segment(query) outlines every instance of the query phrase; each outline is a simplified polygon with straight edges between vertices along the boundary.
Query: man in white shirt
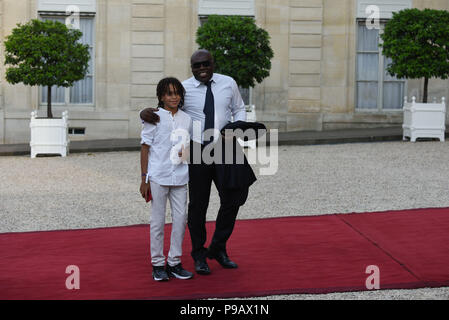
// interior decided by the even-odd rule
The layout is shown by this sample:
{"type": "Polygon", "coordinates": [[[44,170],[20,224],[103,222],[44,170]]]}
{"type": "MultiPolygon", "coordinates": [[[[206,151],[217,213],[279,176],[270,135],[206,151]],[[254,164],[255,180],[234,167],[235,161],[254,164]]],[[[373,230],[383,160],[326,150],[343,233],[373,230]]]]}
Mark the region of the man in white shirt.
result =
{"type": "MultiPolygon", "coordinates": [[[[236,83],[231,77],[215,73],[212,74],[208,81],[212,81],[211,86],[213,93],[215,107],[214,128],[219,130],[233,120],[236,121],[246,121],[246,113],[245,106],[236,83]]],[[[201,136],[192,129],[191,136],[193,141],[199,143],[203,144],[205,138],[202,134],[205,130],[205,116],[204,112],[205,100],[205,96],[207,89],[207,85],[203,82],[199,80],[194,76],[182,82],[186,91],[184,111],[189,114],[193,121],[197,121],[197,125],[201,124],[201,136]]],[[[219,139],[217,132],[214,137],[215,142],[219,139]]],[[[202,70],[201,67],[196,69],[192,68],[196,74],[196,70],[202,70]]],[[[197,75],[198,79],[201,76],[197,75]]]]}
{"type": "MultiPolygon", "coordinates": [[[[190,133],[192,140],[189,169],[189,192],[188,225],[192,242],[192,250],[191,254],[195,262],[195,269],[198,274],[210,274],[210,270],[205,257],[217,260],[224,268],[237,268],[237,264],[229,259],[226,249],[226,244],[232,233],[239,208],[247,199],[249,186],[257,179],[247,161],[243,164],[232,164],[230,168],[240,170],[245,178],[239,181],[238,187],[229,188],[224,182],[223,171],[224,164],[205,164],[202,158],[199,164],[192,160],[196,158],[194,152],[202,152],[208,143],[221,143],[219,132],[225,125],[232,121],[246,121],[246,110],[235,80],[228,76],[214,73],[214,63],[212,55],[206,50],[198,50],[191,56],[191,67],[193,76],[182,83],[186,91],[183,110],[193,119],[193,125],[190,133]],[[215,231],[211,243],[208,248],[204,247],[206,240],[206,215],[209,202],[212,180],[216,186],[220,197],[220,208],[217,215],[215,231]],[[212,139],[209,139],[207,132],[215,129],[212,139]]],[[[141,112],[141,118],[147,122],[154,123],[159,120],[153,109],[147,108],[141,112]]]]}

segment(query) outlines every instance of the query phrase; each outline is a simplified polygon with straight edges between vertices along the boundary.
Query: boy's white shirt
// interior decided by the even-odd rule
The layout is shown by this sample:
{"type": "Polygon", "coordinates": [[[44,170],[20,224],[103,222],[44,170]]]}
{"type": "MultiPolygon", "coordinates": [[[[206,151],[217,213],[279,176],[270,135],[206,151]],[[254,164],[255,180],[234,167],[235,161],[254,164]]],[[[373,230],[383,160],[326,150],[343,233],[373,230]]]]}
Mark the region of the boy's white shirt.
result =
{"type": "Polygon", "coordinates": [[[147,175],[147,181],[151,180],[161,185],[174,186],[178,186],[187,184],[189,179],[188,170],[188,164],[186,160],[182,161],[178,154],[183,145],[186,150],[190,143],[190,133],[192,121],[189,115],[179,109],[173,116],[170,111],[160,108],[155,113],[159,115],[160,121],[155,125],[145,122],[143,124],[141,134],[141,143],[150,146],[147,175]]]}

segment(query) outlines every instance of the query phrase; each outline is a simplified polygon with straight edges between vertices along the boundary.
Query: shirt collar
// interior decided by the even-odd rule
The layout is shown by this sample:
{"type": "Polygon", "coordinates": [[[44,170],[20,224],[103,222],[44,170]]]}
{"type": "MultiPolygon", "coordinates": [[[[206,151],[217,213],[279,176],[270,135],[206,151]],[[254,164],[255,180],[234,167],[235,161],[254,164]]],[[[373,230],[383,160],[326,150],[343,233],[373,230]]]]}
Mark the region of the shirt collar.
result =
{"type": "Polygon", "coordinates": [[[166,110],[162,107],[159,107],[159,110],[166,113],[170,113],[170,111],[166,110]]]}
{"type": "MultiPolygon", "coordinates": [[[[195,87],[199,87],[202,83],[203,85],[203,83],[199,81],[194,77],[193,76],[194,85],[195,87]]],[[[211,81],[212,81],[216,83],[216,80],[213,78],[215,78],[215,74],[214,72],[210,80],[211,81]]]]}
{"type": "MultiPolygon", "coordinates": [[[[159,110],[163,110],[161,111],[167,113],[165,114],[170,114],[171,116],[171,112],[161,107],[159,107],[159,110]]],[[[178,114],[180,110],[178,107],[178,111],[173,115],[175,118],[178,114]]]]}

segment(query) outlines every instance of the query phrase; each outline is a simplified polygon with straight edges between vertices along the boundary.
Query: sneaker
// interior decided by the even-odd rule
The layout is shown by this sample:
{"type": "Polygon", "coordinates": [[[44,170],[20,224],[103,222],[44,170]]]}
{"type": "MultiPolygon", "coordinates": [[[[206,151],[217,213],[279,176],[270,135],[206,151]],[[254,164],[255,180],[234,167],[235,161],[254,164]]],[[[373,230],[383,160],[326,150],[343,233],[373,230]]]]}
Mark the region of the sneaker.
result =
{"type": "Polygon", "coordinates": [[[152,275],[154,280],[157,281],[165,281],[169,280],[169,277],[163,266],[153,266],[153,270],[152,275]]]}
{"type": "Polygon", "coordinates": [[[166,269],[168,274],[170,277],[174,277],[178,279],[182,279],[184,280],[189,279],[193,277],[193,273],[190,272],[184,269],[183,268],[180,262],[179,264],[172,267],[167,264],[167,265],[166,269]]]}

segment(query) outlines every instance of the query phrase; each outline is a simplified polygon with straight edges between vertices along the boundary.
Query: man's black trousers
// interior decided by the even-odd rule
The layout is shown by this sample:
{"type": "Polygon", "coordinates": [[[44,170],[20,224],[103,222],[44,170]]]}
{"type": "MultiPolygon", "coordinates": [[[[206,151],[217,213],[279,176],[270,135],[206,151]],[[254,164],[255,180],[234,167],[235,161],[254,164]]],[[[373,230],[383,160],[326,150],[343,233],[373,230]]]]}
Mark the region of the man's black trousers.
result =
{"type": "MultiPolygon", "coordinates": [[[[226,251],[226,243],[230,237],[234,228],[235,222],[240,206],[244,204],[247,198],[249,187],[229,189],[222,185],[219,181],[224,181],[218,177],[223,171],[218,169],[221,164],[206,164],[202,161],[197,164],[193,163],[189,164],[189,194],[188,217],[188,226],[192,243],[192,250],[191,254],[194,260],[205,259],[207,254],[207,250],[205,246],[207,237],[205,224],[212,183],[213,181],[219,193],[220,201],[220,206],[216,220],[215,229],[209,248],[211,252],[226,251]]],[[[193,150],[203,150],[204,146],[198,149],[192,148],[195,142],[191,142],[191,163],[193,158],[193,150]]]]}

